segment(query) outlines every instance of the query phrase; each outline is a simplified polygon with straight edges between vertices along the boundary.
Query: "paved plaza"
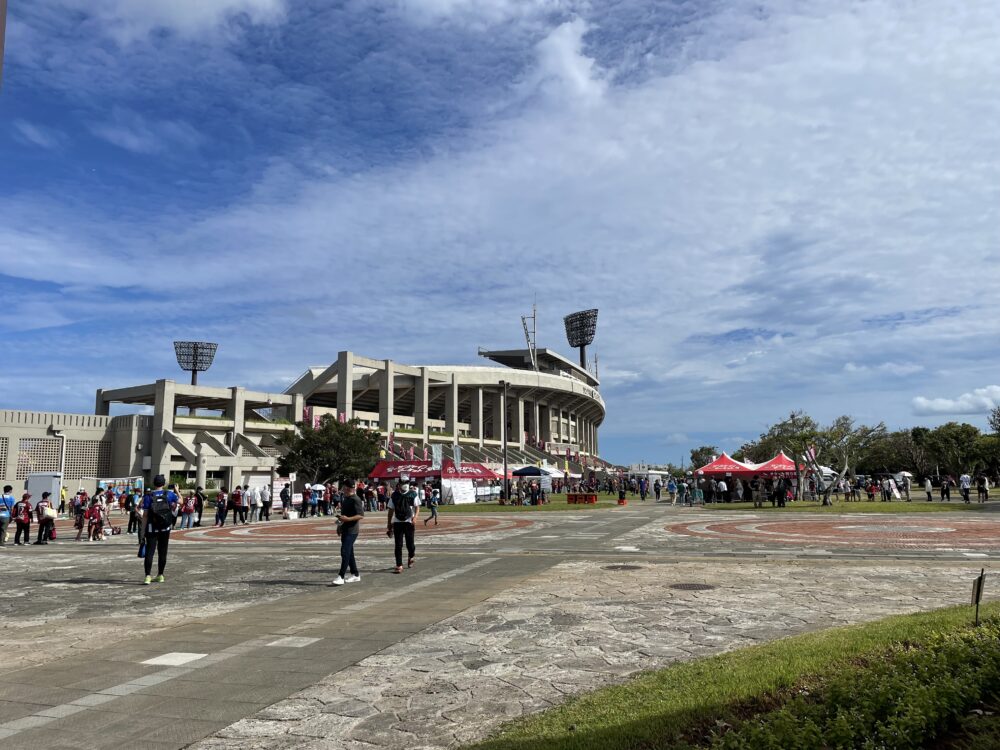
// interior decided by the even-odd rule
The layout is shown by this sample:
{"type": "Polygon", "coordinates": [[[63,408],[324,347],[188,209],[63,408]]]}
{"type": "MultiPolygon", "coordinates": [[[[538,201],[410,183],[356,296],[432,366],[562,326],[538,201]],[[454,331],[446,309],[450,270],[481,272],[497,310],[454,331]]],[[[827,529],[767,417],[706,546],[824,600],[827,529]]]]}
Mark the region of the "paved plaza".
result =
{"type": "Polygon", "coordinates": [[[623,508],[549,513],[442,514],[440,527],[418,528],[418,565],[402,575],[392,575],[392,549],[381,517],[368,519],[358,550],[362,582],[338,588],[328,586],[339,564],[338,543],[330,518],[177,532],[172,540],[166,583],[144,587],[132,537],[116,537],[105,543],[75,543],[62,525],[57,545],[0,550],[4,574],[0,612],[5,640],[0,688],[0,746],[7,748],[269,748],[447,748],[483,738],[502,723],[644,670],[810,630],[966,602],[972,577],[1000,556],[1000,516],[991,512],[920,515],[749,514],[633,503],[623,508]]]}

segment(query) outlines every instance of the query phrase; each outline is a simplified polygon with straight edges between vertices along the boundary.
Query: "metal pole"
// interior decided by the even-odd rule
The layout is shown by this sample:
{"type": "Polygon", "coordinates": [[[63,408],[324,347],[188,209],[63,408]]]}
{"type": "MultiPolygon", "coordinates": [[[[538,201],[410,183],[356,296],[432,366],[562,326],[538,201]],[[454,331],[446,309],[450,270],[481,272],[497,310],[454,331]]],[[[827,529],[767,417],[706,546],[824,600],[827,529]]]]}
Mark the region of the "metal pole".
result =
{"type": "Polygon", "coordinates": [[[198,365],[198,347],[197,343],[194,343],[192,348],[193,360],[193,367],[191,377],[191,386],[197,385],[198,365]]]}
{"type": "Polygon", "coordinates": [[[503,395],[501,427],[503,466],[503,474],[502,483],[504,500],[509,503],[510,497],[508,481],[507,429],[507,391],[508,385],[507,381],[500,381],[503,388],[503,395]]]}

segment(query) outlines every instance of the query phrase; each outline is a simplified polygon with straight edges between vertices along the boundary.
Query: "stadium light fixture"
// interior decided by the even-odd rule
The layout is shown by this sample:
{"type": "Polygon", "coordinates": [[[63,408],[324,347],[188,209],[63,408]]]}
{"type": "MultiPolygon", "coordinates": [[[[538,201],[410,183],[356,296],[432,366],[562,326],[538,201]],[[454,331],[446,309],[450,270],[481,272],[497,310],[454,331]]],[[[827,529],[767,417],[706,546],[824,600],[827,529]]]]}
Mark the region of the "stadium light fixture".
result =
{"type": "Polygon", "coordinates": [[[175,341],[174,346],[177,361],[182,370],[191,372],[191,384],[196,386],[198,373],[206,371],[211,367],[218,347],[218,343],[188,341],[175,341]]]}
{"type": "Polygon", "coordinates": [[[580,366],[586,369],[586,347],[593,342],[596,332],[596,326],[598,314],[598,309],[591,309],[576,312],[566,316],[564,321],[567,339],[570,346],[579,349],[580,355],[580,366]]]}

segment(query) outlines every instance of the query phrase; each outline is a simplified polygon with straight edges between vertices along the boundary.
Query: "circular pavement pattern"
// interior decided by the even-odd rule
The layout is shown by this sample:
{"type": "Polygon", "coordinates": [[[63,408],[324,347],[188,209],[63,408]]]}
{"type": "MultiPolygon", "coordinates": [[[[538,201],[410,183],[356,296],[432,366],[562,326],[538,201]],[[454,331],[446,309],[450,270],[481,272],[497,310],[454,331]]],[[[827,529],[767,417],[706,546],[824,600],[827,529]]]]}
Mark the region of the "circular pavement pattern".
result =
{"type": "Polygon", "coordinates": [[[842,517],[831,519],[760,520],[744,521],[693,522],[672,524],[665,527],[667,531],[680,535],[739,542],[805,547],[873,547],[946,551],[963,549],[1000,548],[1000,521],[948,519],[945,526],[940,517],[932,519],[915,518],[911,516],[896,523],[891,519],[863,520],[850,521],[842,517]]]}
{"type": "MultiPolygon", "coordinates": [[[[178,540],[204,542],[295,543],[337,542],[336,524],[332,517],[288,521],[278,520],[241,525],[229,525],[222,527],[198,528],[173,532],[178,540]]],[[[519,530],[531,526],[534,522],[529,519],[472,517],[464,515],[460,517],[441,517],[438,525],[423,526],[421,521],[417,522],[417,537],[468,533],[473,534],[519,530]]],[[[361,525],[361,538],[385,537],[384,515],[380,512],[361,525]]]]}

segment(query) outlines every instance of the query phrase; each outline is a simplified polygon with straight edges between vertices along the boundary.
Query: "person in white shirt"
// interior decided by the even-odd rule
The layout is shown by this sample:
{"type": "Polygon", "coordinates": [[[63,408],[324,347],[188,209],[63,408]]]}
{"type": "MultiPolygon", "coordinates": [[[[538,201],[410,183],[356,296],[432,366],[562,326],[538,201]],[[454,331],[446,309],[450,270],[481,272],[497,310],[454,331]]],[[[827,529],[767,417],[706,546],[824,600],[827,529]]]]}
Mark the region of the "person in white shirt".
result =
{"type": "Polygon", "coordinates": [[[931,480],[928,476],[924,483],[924,490],[926,494],[928,502],[932,502],[933,488],[931,480]]]}
{"type": "Polygon", "coordinates": [[[960,489],[963,499],[966,504],[970,503],[970,491],[972,482],[970,474],[964,473],[959,477],[959,483],[960,489]]]}
{"type": "Polygon", "coordinates": [[[260,520],[262,505],[262,501],[259,487],[254,486],[249,489],[248,493],[249,497],[245,496],[245,502],[250,503],[250,511],[251,515],[250,520],[252,522],[260,520]]]}
{"type": "Polygon", "coordinates": [[[266,485],[260,489],[261,509],[261,520],[270,520],[271,500],[270,488],[266,485]]]}
{"type": "Polygon", "coordinates": [[[725,502],[729,502],[728,486],[725,480],[719,480],[716,485],[716,493],[717,501],[725,502]]]}

